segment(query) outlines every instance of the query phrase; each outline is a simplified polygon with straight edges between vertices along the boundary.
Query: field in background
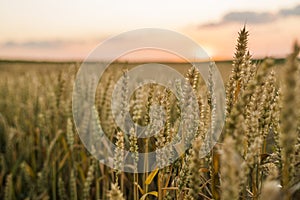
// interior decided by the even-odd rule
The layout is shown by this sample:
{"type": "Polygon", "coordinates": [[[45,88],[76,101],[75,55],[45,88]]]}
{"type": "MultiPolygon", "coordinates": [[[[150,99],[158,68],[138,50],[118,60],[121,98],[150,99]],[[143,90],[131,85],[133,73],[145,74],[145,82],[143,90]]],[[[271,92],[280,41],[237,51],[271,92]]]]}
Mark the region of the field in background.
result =
{"type": "MultiPolygon", "coordinates": [[[[28,73],[32,71],[39,71],[43,72],[54,71],[58,71],[62,69],[67,67],[72,66],[80,67],[81,62],[53,62],[25,61],[17,60],[19,61],[7,60],[0,60],[0,69],[1,73],[5,73],[9,72],[13,73],[20,74],[28,73]]],[[[224,82],[227,82],[232,69],[232,61],[217,61],[216,64],[223,78],[224,82]]],[[[178,63],[161,63],[171,67],[172,67],[182,73],[187,71],[190,67],[190,64],[178,63]]],[[[122,71],[122,68],[127,68],[129,69],[138,65],[142,63],[113,63],[109,68],[116,69],[122,71]]],[[[275,59],[276,67],[276,72],[278,69],[279,75],[281,72],[281,68],[284,63],[284,59],[275,59]]],[[[255,60],[254,63],[261,63],[263,60],[255,60]]]]}

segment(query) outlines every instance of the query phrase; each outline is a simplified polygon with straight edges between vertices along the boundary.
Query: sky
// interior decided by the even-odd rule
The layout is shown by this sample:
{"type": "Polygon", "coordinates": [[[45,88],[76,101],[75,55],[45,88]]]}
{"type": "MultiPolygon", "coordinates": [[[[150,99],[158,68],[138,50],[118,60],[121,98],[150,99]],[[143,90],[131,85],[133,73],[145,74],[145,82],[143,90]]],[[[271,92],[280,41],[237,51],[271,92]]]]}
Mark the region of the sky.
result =
{"type": "MultiPolygon", "coordinates": [[[[108,38],[123,32],[141,28],[160,28],[172,30],[188,36],[202,46],[214,60],[231,59],[233,55],[238,31],[246,24],[250,34],[249,39],[249,49],[255,58],[262,58],[267,56],[284,57],[291,51],[292,44],[296,40],[300,41],[300,0],[254,0],[250,1],[240,0],[228,0],[224,1],[216,0],[205,1],[197,0],[187,0],[183,1],[171,0],[129,0],[125,1],[109,0],[28,0],[24,1],[14,0],[0,0],[0,59],[27,59],[50,60],[66,60],[83,59],[100,43],[108,38]]],[[[117,45],[126,45],[121,43],[117,45]]]]}

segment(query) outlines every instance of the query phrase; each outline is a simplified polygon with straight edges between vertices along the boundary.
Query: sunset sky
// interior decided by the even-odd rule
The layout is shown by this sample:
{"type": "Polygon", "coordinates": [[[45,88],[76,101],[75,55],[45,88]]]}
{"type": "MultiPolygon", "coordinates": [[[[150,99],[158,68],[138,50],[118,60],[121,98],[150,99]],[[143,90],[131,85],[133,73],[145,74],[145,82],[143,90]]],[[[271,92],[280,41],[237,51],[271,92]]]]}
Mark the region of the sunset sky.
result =
{"type": "MultiPolygon", "coordinates": [[[[228,0],[224,1],[216,0],[205,1],[195,0],[178,1],[172,0],[153,0],[149,1],[139,0],[118,1],[114,0],[45,0],[41,1],[35,0],[18,1],[14,0],[0,0],[0,59],[24,59],[57,60],[84,59],[93,48],[104,40],[120,33],[140,28],[166,28],[184,34],[196,41],[204,48],[213,59],[231,59],[232,57],[238,31],[246,24],[250,34],[249,47],[255,58],[261,58],[266,56],[283,57],[290,52],[292,44],[296,40],[300,41],[300,0],[254,0],[250,1],[240,0],[228,0]]],[[[117,45],[125,45],[121,43],[117,45]]]]}

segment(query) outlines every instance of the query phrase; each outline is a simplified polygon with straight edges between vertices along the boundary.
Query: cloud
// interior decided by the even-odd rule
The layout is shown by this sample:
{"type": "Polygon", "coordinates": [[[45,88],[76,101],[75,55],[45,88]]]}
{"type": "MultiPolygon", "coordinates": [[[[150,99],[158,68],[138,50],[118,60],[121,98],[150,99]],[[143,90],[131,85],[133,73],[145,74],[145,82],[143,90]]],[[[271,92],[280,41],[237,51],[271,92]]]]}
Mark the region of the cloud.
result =
{"type": "Polygon", "coordinates": [[[279,15],[280,14],[283,16],[300,16],[300,5],[299,5],[295,7],[290,9],[283,9],[279,11],[279,15]]]}
{"type": "Polygon", "coordinates": [[[0,46],[6,48],[28,48],[32,49],[43,48],[41,49],[50,48],[55,48],[62,47],[65,43],[65,42],[57,40],[53,40],[55,41],[33,41],[19,42],[9,41],[2,44],[0,46]]]}
{"type": "Polygon", "coordinates": [[[223,22],[229,22],[248,23],[253,24],[269,22],[275,21],[277,17],[274,15],[266,12],[262,13],[250,12],[233,12],[226,14],[223,18],[223,22]]]}
{"type": "Polygon", "coordinates": [[[223,25],[231,23],[253,24],[269,23],[278,20],[278,19],[290,16],[300,16],[300,5],[299,5],[289,9],[282,9],[277,12],[278,13],[264,12],[244,11],[240,12],[236,12],[236,11],[225,14],[219,22],[213,23],[209,23],[200,25],[200,27],[214,27],[223,25]]]}

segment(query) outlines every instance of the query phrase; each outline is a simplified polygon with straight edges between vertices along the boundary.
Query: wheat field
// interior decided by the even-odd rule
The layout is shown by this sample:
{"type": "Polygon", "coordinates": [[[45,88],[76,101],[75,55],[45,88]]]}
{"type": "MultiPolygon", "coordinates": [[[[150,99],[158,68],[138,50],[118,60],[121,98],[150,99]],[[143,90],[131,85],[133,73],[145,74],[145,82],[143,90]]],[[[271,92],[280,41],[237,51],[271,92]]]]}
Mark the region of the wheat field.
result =
{"type": "MultiPolygon", "coordinates": [[[[212,91],[206,88],[197,69],[187,64],[169,64],[185,75],[186,80],[191,84],[198,100],[200,121],[191,146],[184,155],[165,168],[145,173],[127,173],[109,168],[97,160],[87,151],[79,138],[74,124],[72,110],[72,93],[74,81],[81,63],[74,62],[66,63],[6,61],[0,63],[0,199],[9,200],[25,199],[39,200],[54,199],[52,200],[107,199],[117,200],[126,199],[134,200],[157,199],[176,200],[195,199],[215,200],[250,199],[272,200],[300,199],[300,66],[298,58],[299,46],[295,44],[290,54],[284,61],[267,58],[261,61],[252,60],[247,44],[249,36],[247,31],[244,27],[238,34],[236,50],[232,61],[216,63],[226,84],[226,118],[221,137],[208,155],[201,159],[198,154],[201,143],[213,121],[211,117],[214,113],[213,104],[215,98],[212,91]]],[[[151,84],[136,91],[130,101],[130,112],[134,122],[142,125],[149,123],[149,108],[153,101],[163,106],[167,112],[166,123],[159,135],[146,139],[137,138],[133,128],[131,136],[125,136],[115,124],[111,114],[109,97],[112,92],[115,81],[124,75],[124,69],[132,69],[136,64],[114,63],[99,84],[96,95],[95,107],[107,135],[117,146],[115,159],[117,163],[125,148],[135,153],[153,151],[162,147],[175,137],[180,112],[177,105],[177,100],[169,90],[151,84]]]]}

